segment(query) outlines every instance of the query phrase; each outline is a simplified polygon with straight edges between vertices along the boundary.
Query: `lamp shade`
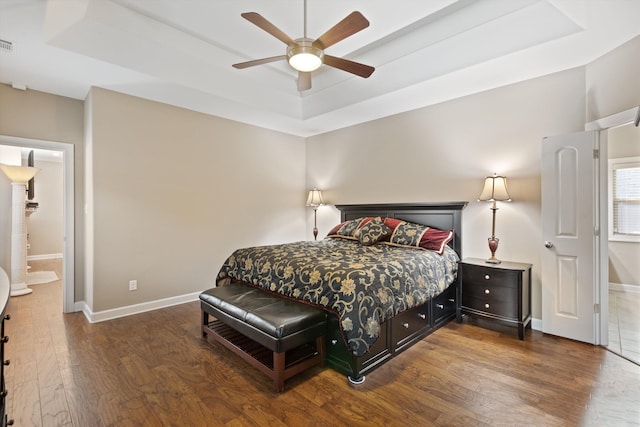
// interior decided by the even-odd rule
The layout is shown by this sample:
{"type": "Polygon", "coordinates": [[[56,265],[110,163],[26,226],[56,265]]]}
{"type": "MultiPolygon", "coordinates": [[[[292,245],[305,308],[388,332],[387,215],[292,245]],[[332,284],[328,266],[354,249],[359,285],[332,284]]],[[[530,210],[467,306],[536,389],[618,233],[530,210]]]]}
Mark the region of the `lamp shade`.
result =
{"type": "Polygon", "coordinates": [[[309,206],[315,207],[319,206],[324,205],[324,200],[323,200],[321,191],[316,188],[313,188],[315,189],[309,191],[307,200],[306,205],[309,206]]]}
{"type": "Polygon", "coordinates": [[[506,178],[505,176],[499,176],[495,174],[490,177],[486,177],[483,190],[478,198],[478,201],[510,201],[511,199],[508,192],[506,178]]]}
{"type": "Polygon", "coordinates": [[[0,164],[0,168],[4,173],[12,182],[25,184],[41,170],[39,168],[19,166],[0,164]]]}

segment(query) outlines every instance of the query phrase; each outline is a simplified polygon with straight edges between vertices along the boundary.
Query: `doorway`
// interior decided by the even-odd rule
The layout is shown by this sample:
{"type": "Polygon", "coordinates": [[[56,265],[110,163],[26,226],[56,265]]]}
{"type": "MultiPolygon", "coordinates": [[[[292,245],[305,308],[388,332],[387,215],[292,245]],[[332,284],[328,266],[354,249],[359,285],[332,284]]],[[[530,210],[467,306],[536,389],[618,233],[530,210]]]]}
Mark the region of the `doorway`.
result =
{"type": "Polygon", "coordinates": [[[73,144],[6,136],[0,135],[0,145],[42,150],[60,153],[62,160],[62,191],[63,195],[62,222],[62,236],[63,240],[62,261],[63,312],[68,313],[75,311],[74,305],[75,267],[75,253],[74,242],[75,238],[74,223],[74,208],[75,204],[74,181],[74,148],[73,144]]]}
{"type": "MultiPolygon", "coordinates": [[[[632,126],[636,129],[625,128],[634,132],[638,132],[638,126],[640,122],[640,107],[635,107],[631,109],[588,123],[584,129],[599,131],[600,151],[598,166],[599,171],[596,186],[596,194],[598,194],[597,229],[601,237],[598,241],[597,251],[600,255],[595,289],[599,300],[599,313],[596,317],[596,330],[599,336],[595,343],[613,350],[614,342],[611,343],[610,331],[616,333],[613,327],[610,314],[617,315],[618,313],[610,313],[610,309],[618,309],[610,299],[610,260],[609,221],[610,217],[609,208],[609,146],[611,142],[614,154],[618,148],[615,144],[617,129],[622,129],[628,126],[632,126]]],[[[635,266],[637,271],[638,265],[636,261],[635,266]]],[[[637,312],[637,305],[633,310],[637,312]]]]}
{"type": "Polygon", "coordinates": [[[608,204],[608,264],[609,268],[608,283],[609,287],[608,294],[609,298],[608,307],[609,314],[608,325],[608,349],[636,363],[640,364],[640,298],[640,242],[640,208],[638,202],[640,198],[640,129],[631,123],[621,126],[608,129],[607,136],[608,145],[607,150],[608,167],[606,172],[608,185],[608,199],[601,202],[608,204]]]}

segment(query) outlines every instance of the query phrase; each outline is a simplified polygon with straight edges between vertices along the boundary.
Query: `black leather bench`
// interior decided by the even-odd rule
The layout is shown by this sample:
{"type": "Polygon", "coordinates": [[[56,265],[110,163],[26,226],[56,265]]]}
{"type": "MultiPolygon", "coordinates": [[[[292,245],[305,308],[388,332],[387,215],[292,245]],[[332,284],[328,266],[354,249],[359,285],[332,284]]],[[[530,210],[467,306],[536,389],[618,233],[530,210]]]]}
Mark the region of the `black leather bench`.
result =
{"type": "Polygon", "coordinates": [[[284,381],[294,375],[313,366],[324,363],[326,357],[325,350],[326,314],[320,309],[273,295],[261,290],[243,284],[234,283],[204,291],[200,295],[202,314],[202,333],[204,338],[210,336],[273,379],[275,392],[284,390],[284,381]],[[213,316],[216,320],[210,321],[209,316],[213,316]]]}

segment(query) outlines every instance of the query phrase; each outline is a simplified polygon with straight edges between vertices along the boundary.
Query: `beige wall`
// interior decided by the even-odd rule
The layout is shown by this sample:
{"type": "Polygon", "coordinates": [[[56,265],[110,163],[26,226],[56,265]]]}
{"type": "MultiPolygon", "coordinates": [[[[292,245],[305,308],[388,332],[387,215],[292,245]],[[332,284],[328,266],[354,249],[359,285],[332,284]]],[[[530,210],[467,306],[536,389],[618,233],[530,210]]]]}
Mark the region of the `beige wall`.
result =
{"type": "MultiPolygon", "coordinates": [[[[587,121],[595,120],[600,118],[636,107],[640,104],[640,36],[635,38],[593,62],[586,67],[587,86],[587,121]]],[[[637,267],[639,259],[637,245],[632,243],[612,242],[609,246],[609,259],[610,281],[615,283],[632,284],[637,284],[640,273],[637,267]]],[[[618,157],[622,155],[623,146],[615,143],[617,135],[625,129],[613,129],[608,133],[610,157],[618,157]]],[[[630,128],[628,132],[635,132],[630,128]]]]}
{"type": "MultiPolygon", "coordinates": [[[[507,175],[512,203],[500,203],[497,215],[496,235],[501,239],[497,256],[503,260],[533,263],[533,316],[541,318],[540,255],[541,249],[540,174],[541,141],[544,136],[580,131],[584,127],[585,107],[585,82],[584,67],[520,83],[310,138],[307,143],[307,183],[324,189],[328,203],[470,201],[463,214],[463,256],[488,258],[487,238],[491,232],[491,215],[488,204],[476,201],[481,189],[484,177],[494,172],[507,175]]],[[[320,234],[325,233],[339,220],[338,212],[331,208],[318,210],[320,234]]]]}
{"type": "Polygon", "coordinates": [[[87,252],[93,259],[89,261],[88,281],[92,282],[92,301],[86,301],[94,312],[201,291],[211,286],[223,261],[236,247],[302,240],[305,236],[305,143],[300,138],[129,96],[94,88],[87,102],[91,133],[89,138],[88,179],[88,222],[92,228],[92,246],[87,252]],[[138,292],[128,292],[128,281],[138,279],[138,292]]]}
{"type": "Polygon", "coordinates": [[[586,69],[587,91],[587,123],[640,105],[640,36],[631,40],[588,65],[586,69]]]}
{"type": "MultiPolygon", "coordinates": [[[[615,283],[640,286],[640,243],[632,242],[609,241],[609,282],[615,283]]],[[[640,157],[640,128],[636,128],[633,124],[630,124],[609,130],[608,135],[608,158],[640,157]]]]}
{"type": "Polygon", "coordinates": [[[62,162],[36,160],[35,166],[41,169],[35,179],[35,201],[39,203],[38,209],[29,217],[28,228],[30,248],[28,252],[28,256],[57,255],[62,255],[63,251],[63,168],[62,162]]]}
{"type": "MultiPolygon", "coordinates": [[[[73,144],[75,153],[74,165],[75,179],[74,185],[75,197],[75,281],[75,300],[83,300],[83,287],[82,278],[84,274],[83,254],[84,228],[84,201],[82,196],[84,191],[82,176],[84,172],[83,151],[83,102],[73,99],[31,90],[23,91],[14,89],[7,85],[0,84],[0,135],[73,144]]],[[[7,225],[0,218],[1,229],[7,225]]],[[[2,266],[7,269],[9,260],[2,266]]]]}
{"type": "Polygon", "coordinates": [[[14,89],[7,85],[0,84],[0,134],[19,137],[70,143],[81,146],[83,138],[83,101],[31,90],[23,91],[14,89]]]}
{"type": "MultiPolygon", "coordinates": [[[[487,205],[476,201],[483,177],[494,172],[507,174],[514,202],[499,205],[496,234],[501,238],[499,258],[533,263],[533,315],[540,318],[540,141],[543,136],[582,130],[585,122],[640,104],[640,37],[586,66],[310,138],[305,143],[299,138],[98,89],[84,102],[29,90],[24,92],[0,84],[0,134],[75,144],[76,242],[75,301],[87,300],[91,310],[98,311],[198,291],[211,283],[223,259],[237,246],[311,238],[313,211],[303,206],[306,191],[315,185],[323,189],[328,204],[344,203],[469,200],[464,215],[464,256],[487,257],[486,239],[490,232],[490,212],[487,205]],[[91,246],[85,249],[85,178],[91,187],[87,189],[87,239],[91,246]],[[138,292],[127,292],[129,279],[139,280],[138,292]],[[89,147],[88,170],[85,175],[85,140],[89,147]],[[196,190],[195,183],[203,183],[204,190],[196,190]]],[[[340,218],[332,205],[317,210],[321,236],[340,218]]]]}

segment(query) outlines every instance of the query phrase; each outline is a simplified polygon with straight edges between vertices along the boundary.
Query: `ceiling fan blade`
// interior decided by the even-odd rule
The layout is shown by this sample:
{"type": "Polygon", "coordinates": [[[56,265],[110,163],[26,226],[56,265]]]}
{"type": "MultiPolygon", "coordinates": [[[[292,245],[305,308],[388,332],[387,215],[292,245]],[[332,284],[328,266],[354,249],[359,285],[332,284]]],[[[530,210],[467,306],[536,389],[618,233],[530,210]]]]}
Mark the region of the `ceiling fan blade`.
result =
{"type": "Polygon", "coordinates": [[[364,78],[368,78],[375,70],[375,68],[367,65],[341,58],[328,55],[324,54],[324,64],[359,76],[364,78]]]}
{"type": "Polygon", "coordinates": [[[247,12],[241,14],[241,16],[252,23],[265,31],[283,42],[288,45],[294,41],[290,37],[279,29],[265,18],[259,14],[255,12],[247,12]]]}
{"type": "Polygon", "coordinates": [[[231,66],[238,69],[242,69],[254,66],[259,65],[286,59],[286,54],[277,56],[265,58],[234,64],[231,66]]]}
{"type": "Polygon", "coordinates": [[[369,26],[369,22],[359,11],[354,11],[349,15],[326,32],[313,42],[313,47],[323,50],[336,43],[360,31],[369,26]]]}
{"type": "Polygon", "coordinates": [[[297,87],[299,92],[311,89],[312,85],[311,84],[311,72],[299,72],[298,75],[297,87]]]}

